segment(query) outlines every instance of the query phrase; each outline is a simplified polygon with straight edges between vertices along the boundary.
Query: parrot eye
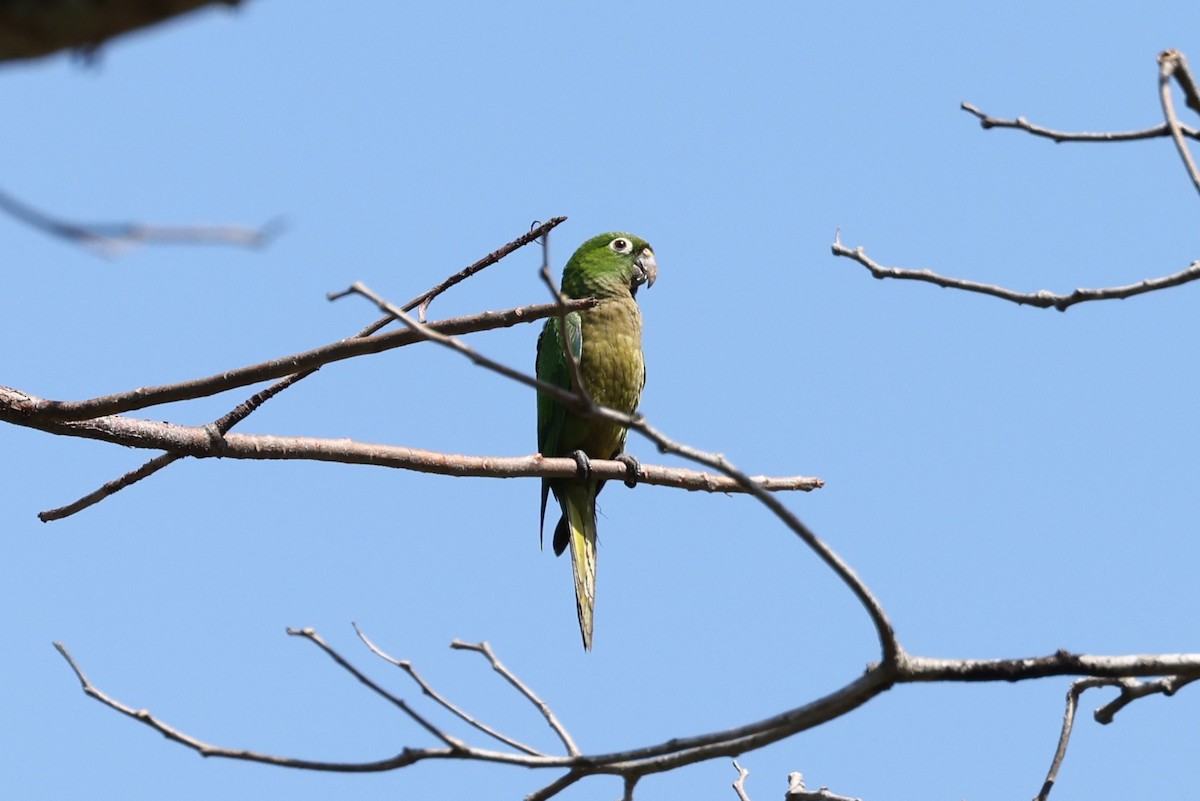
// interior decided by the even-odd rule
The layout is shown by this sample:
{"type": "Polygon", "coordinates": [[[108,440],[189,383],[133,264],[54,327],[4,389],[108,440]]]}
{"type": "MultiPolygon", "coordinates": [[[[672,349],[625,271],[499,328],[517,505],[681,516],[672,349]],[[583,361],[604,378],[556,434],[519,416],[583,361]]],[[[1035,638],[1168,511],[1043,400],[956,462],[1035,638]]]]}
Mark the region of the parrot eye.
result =
{"type": "Polygon", "coordinates": [[[632,251],[632,244],[627,238],[620,237],[611,241],[609,245],[610,249],[619,254],[625,254],[632,251]]]}

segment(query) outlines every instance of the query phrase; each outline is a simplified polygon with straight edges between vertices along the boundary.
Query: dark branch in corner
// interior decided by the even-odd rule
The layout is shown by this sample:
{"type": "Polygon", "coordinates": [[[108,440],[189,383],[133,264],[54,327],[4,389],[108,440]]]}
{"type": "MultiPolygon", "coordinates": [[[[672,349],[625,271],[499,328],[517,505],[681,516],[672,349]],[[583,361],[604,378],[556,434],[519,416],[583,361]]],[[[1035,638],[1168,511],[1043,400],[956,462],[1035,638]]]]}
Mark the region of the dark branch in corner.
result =
{"type": "Polygon", "coordinates": [[[35,2],[5,2],[0,5],[0,62],[35,58],[66,50],[74,51],[90,58],[110,39],[186,14],[206,6],[237,6],[242,0],[39,0],[35,2]]]}

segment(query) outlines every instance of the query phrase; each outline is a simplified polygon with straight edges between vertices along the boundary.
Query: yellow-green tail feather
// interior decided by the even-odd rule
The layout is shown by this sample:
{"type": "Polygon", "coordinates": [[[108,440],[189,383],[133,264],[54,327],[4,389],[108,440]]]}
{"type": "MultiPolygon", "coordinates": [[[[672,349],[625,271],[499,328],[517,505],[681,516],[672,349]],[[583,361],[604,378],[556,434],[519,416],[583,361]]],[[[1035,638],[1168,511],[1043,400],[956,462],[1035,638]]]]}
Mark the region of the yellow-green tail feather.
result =
{"type": "Polygon", "coordinates": [[[596,487],[594,481],[585,486],[573,486],[568,489],[563,505],[569,531],[569,540],[579,623],[585,650],[592,650],[593,614],[595,598],[597,539],[595,512],[596,487]]]}

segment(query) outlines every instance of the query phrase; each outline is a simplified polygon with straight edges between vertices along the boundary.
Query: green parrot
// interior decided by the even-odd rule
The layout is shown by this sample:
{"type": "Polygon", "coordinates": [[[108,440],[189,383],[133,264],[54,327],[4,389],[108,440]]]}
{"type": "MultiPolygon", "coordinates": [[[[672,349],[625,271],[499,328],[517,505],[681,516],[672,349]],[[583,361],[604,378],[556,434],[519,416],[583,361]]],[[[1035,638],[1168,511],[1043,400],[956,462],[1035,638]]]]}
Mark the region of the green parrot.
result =
{"type": "MultiPolygon", "coordinates": [[[[634,297],[640,285],[652,286],[658,274],[653,250],[645,240],[627,233],[609,232],[589,239],[573,254],[563,270],[561,293],[571,299],[596,298],[598,305],[586,311],[570,313],[564,316],[565,338],[558,318],[548,319],[538,340],[536,374],[539,379],[571,391],[571,368],[564,342],[579,362],[579,377],[594,403],[625,413],[635,412],[646,379],[641,341],[642,317],[634,297]]],[[[628,486],[635,485],[639,469],[636,459],[623,453],[627,432],[624,426],[580,417],[541,392],[537,397],[539,453],[546,457],[573,456],[579,465],[579,477],[543,479],[541,491],[541,527],[543,531],[548,496],[551,492],[563,510],[552,540],[556,556],[570,546],[578,616],[584,648],[591,651],[592,643],[596,561],[596,497],[605,483],[591,477],[588,459],[621,459],[629,469],[628,486]]]]}

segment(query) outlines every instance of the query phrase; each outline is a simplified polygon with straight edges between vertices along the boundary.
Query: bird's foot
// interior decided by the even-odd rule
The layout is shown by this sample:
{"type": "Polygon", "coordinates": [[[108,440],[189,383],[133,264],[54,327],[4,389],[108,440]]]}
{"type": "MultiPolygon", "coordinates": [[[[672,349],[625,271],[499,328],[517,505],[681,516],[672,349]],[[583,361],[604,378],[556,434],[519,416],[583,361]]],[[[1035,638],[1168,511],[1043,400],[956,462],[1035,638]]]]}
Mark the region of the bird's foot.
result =
{"type": "Polygon", "coordinates": [[[632,455],[623,453],[615,457],[616,461],[623,463],[627,469],[627,474],[624,480],[625,485],[630,488],[636,487],[639,481],[641,474],[641,466],[639,460],[632,455]]]}
{"type": "Polygon", "coordinates": [[[579,481],[586,484],[590,479],[592,474],[592,470],[589,457],[581,450],[576,450],[571,453],[572,458],[576,461],[579,481]]]}

